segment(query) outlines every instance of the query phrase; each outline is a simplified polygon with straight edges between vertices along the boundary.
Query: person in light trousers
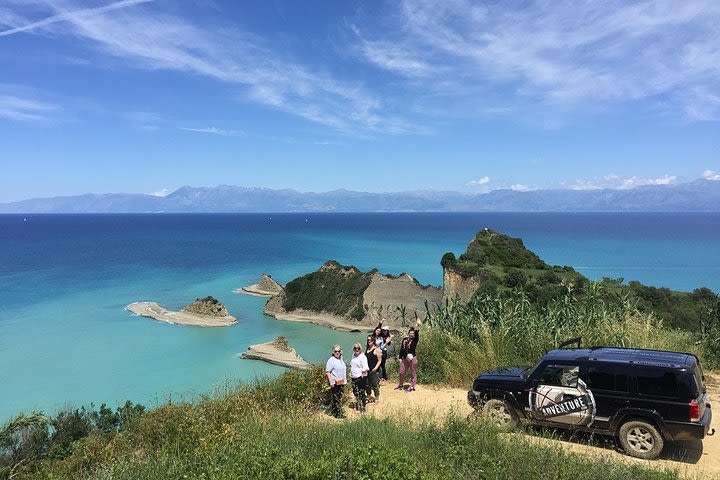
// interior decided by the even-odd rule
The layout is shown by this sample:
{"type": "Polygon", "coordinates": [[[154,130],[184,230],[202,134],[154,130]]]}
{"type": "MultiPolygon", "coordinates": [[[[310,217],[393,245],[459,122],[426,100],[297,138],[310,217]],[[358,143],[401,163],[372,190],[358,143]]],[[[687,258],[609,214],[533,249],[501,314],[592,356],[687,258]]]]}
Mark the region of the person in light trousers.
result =
{"type": "Polygon", "coordinates": [[[415,327],[411,327],[408,332],[408,336],[403,339],[401,343],[399,357],[400,363],[399,378],[399,382],[395,390],[400,390],[404,388],[404,384],[407,371],[410,370],[411,374],[411,384],[404,390],[407,392],[414,392],[417,381],[417,368],[418,360],[416,354],[416,348],[419,341],[419,332],[421,324],[420,319],[417,319],[415,327]]]}

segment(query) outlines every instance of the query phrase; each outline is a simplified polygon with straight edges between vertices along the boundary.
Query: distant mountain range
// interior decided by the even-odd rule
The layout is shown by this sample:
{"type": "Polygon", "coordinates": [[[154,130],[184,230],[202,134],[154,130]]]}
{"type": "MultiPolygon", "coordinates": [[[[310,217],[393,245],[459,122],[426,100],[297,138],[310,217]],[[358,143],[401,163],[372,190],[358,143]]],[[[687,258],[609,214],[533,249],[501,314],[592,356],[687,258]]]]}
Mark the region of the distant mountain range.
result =
{"type": "Polygon", "coordinates": [[[321,193],[301,192],[290,189],[275,190],[271,189],[220,185],[216,187],[183,187],[164,197],[141,194],[98,194],[32,199],[0,205],[0,213],[144,213],[297,212],[481,212],[485,211],[508,212],[604,212],[609,211],[720,212],[720,181],[701,179],[692,182],[669,185],[640,186],[632,189],[618,190],[538,190],[522,192],[504,189],[478,194],[443,191],[411,191],[392,193],[373,193],[339,190],[321,193]]]}

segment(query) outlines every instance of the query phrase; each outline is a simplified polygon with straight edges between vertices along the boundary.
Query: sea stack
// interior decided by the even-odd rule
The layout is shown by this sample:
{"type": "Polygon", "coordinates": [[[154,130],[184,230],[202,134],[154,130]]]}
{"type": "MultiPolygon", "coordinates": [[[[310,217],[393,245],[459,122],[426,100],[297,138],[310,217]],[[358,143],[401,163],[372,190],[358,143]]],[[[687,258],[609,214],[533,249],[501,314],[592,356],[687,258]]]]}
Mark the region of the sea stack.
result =
{"type": "Polygon", "coordinates": [[[272,297],[279,294],[283,291],[283,287],[269,275],[263,273],[260,278],[260,281],[256,284],[244,287],[234,290],[235,293],[239,293],[267,297],[272,297]]]}
{"type": "Polygon", "coordinates": [[[283,336],[279,336],[275,339],[265,343],[249,346],[247,351],[242,353],[241,357],[245,359],[252,359],[261,360],[281,366],[303,370],[308,368],[311,365],[303,359],[288,343],[287,339],[283,336]]]}
{"type": "Polygon", "coordinates": [[[197,299],[193,302],[182,309],[181,311],[199,315],[220,318],[229,316],[227,308],[218,300],[211,296],[207,296],[201,299],[197,299]]]}

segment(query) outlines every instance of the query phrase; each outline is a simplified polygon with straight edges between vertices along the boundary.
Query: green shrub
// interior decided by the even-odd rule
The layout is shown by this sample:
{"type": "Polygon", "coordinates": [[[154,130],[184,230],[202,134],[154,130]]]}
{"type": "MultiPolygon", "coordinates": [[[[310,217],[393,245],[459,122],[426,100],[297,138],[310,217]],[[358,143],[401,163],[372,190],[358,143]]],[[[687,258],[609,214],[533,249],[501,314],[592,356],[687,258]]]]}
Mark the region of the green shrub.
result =
{"type": "Polygon", "coordinates": [[[303,309],[315,311],[323,311],[341,315],[346,315],[359,320],[365,315],[362,303],[363,294],[371,282],[371,273],[364,274],[352,266],[343,266],[334,261],[329,261],[319,270],[295,279],[288,283],[285,288],[285,298],[282,306],[287,310],[303,309]]]}

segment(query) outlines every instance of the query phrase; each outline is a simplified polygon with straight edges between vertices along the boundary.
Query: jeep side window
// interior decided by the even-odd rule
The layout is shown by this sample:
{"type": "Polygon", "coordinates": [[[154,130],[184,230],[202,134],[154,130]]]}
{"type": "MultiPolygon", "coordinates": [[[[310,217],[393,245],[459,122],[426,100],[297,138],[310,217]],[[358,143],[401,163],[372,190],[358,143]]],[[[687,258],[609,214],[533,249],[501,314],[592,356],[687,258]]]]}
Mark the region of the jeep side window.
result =
{"type": "Polygon", "coordinates": [[[642,395],[670,397],[678,397],[680,393],[677,376],[675,372],[660,370],[641,369],[637,373],[637,379],[638,393],[642,395]]]}
{"type": "Polygon", "coordinates": [[[539,379],[539,383],[545,385],[571,387],[577,387],[579,368],[578,366],[547,365],[540,374],[539,379]]]}
{"type": "Polygon", "coordinates": [[[628,392],[627,374],[621,373],[615,367],[598,365],[596,366],[592,365],[587,368],[587,384],[590,389],[621,392],[628,392]]]}

